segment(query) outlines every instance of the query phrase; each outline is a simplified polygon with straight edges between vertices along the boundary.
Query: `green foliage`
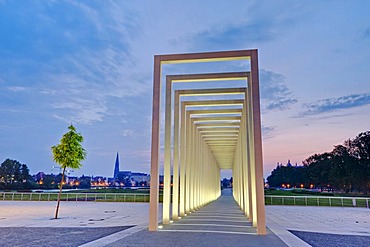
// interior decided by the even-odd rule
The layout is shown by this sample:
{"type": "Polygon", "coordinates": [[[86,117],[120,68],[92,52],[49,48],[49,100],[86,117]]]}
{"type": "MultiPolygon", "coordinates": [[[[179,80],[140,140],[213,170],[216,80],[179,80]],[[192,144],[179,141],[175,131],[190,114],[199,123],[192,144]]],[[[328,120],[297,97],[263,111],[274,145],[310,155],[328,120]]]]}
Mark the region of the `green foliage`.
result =
{"type": "Polygon", "coordinates": [[[286,196],[332,196],[335,194],[331,193],[324,193],[313,191],[302,189],[283,190],[269,189],[264,189],[265,195],[286,196]]]}
{"type": "MultiPolygon", "coordinates": [[[[45,177],[43,179],[43,184],[38,188],[45,189],[55,189],[57,188],[57,184],[59,183],[61,179],[59,179],[59,182],[56,181],[56,177],[53,175],[47,174],[49,175],[45,175],[45,177]]],[[[59,177],[61,178],[61,176],[59,177]]]]}
{"type": "Polygon", "coordinates": [[[81,143],[83,142],[83,138],[81,134],[76,132],[75,126],[71,125],[68,127],[69,131],[65,134],[64,134],[59,144],[52,147],[53,160],[60,165],[63,169],[67,168],[78,169],[82,166],[81,162],[86,158],[86,150],[82,147],[81,143]]]}
{"type": "Polygon", "coordinates": [[[86,151],[82,146],[83,138],[81,134],[76,131],[75,127],[72,124],[68,127],[69,131],[65,134],[64,134],[59,144],[52,147],[53,159],[56,163],[58,163],[63,170],[61,179],[60,188],[58,196],[57,205],[55,215],[55,219],[57,219],[58,215],[63,185],[65,173],[66,168],[78,169],[82,166],[81,162],[86,158],[86,151]]]}
{"type": "Polygon", "coordinates": [[[90,189],[91,187],[91,177],[88,177],[83,175],[79,180],[80,186],[79,184],[79,188],[90,189]]]}
{"type": "Polygon", "coordinates": [[[282,166],[278,166],[273,170],[271,174],[267,179],[271,187],[280,187],[289,184],[291,188],[296,187],[301,187],[310,188],[310,185],[319,188],[329,190],[340,190],[346,192],[360,191],[364,193],[368,192],[370,188],[370,130],[359,134],[353,139],[346,140],[343,145],[334,146],[333,151],[320,154],[314,154],[303,161],[304,167],[282,166]]]}
{"type": "Polygon", "coordinates": [[[121,183],[121,182],[125,184],[123,185],[129,187],[132,185],[131,180],[129,176],[125,176],[124,174],[120,173],[119,173],[116,179],[117,181],[121,183]]]}
{"type": "Polygon", "coordinates": [[[21,189],[28,188],[30,185],[30,178],[29,170],[26,164],[22,164],[18,161],[16,160],[6,159],[0,166],[0,188],[7,189],[21,189]]]}
{"type": "MultiPolygon", "coordinates": [[[[134,190],[130,188],[123,188],[125,189],[119,188],[102,188],[100,189],[93,189],[79,190],[75,192],[76,193],[101,193],[114,193],[114,194],[118,193],[137,194],[148,194],[149,196],[149,189],[140,189],[134,190]]],[[[69,193],[74,193],[74,192],[73,191],[69,191],[69,193]]],[[[161,190],[160,193],[161,195],[161,190]]]]}
{"type": "Polygon", "coordinates": [[[287,166],[278,165],[272,172],[270,176],[267,178],[268,182],[271,187],[282,187],[283,184],[288,185],[292,188],[294,187],[298,187],[299,188],[302,184],[305,186],[309,186],[307,180],[307,175],[308,177],[307,171],[307,167],[303,167],[287,166]]]}

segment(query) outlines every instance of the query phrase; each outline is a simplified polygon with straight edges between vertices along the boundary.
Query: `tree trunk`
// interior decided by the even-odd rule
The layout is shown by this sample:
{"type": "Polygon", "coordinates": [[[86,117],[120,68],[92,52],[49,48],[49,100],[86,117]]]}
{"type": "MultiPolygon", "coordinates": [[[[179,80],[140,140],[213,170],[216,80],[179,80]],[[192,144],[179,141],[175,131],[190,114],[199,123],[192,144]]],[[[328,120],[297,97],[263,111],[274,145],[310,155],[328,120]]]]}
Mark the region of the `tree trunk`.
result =
{"type": "Polygon", "coordinates": [[[59,218],[58,217],[59,207],[60,205],[60,201],[62,190],[64,179],[66,167],[64,167],[63,170],[62,177],[60,185],[60,188],[58,196],[57,205],[55,215],[55,219],[59,218]]]}

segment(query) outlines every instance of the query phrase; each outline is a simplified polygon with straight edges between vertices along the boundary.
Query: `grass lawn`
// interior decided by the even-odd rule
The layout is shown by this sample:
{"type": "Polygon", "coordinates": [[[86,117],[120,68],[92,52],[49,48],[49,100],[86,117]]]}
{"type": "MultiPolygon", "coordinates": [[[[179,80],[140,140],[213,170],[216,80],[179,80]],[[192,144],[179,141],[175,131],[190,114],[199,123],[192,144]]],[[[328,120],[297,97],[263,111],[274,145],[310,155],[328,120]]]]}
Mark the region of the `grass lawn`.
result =
{"type": "MultiPolygon", "coordinates": [[[[358,207],[367,207],[366,198],[362,198],[355,194],[342,194],[336,193],[320,192],[310,191],[298,189],[287,190],[283,190],[265,189],[265,196],[275,196],[273,197],[266,197],[265,202],[266,205],[290,205],[313,206],[335,206],[352,207],[354,204],[358,207]],[[347,197],[356,197],[355,201],[351,198],[344,198],[347,197]]],[[[367,195],[361,195],[363,197],[367,195]]]]}
{"type": "Polygon", "coordinates": [[[144,189],[138,188],[140,189],[122,188],[124,189],[118,188],[103,188],[101,189],[89,189],[83,190],[69,191],[69,193],[123,193],[142,194],[149,194],[149,189],[147,188],[142,188],[144,189]]]}

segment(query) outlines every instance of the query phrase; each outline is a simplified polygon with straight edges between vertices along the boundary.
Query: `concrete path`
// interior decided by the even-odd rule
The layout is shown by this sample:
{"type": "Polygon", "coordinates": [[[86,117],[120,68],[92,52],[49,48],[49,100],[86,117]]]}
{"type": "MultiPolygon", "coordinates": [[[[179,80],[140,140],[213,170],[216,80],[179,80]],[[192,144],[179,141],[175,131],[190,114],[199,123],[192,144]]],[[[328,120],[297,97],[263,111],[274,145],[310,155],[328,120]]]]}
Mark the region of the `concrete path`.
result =
{"type": "MultiPolygon", "coordinates": [[[[164,246],[207,246],[206,243],[211,243],[215,246],[227,246],[232,243],[236,243],[236,246],[251,246],[255,243],[261,243],[273,241],[273,245],[267,244],[259,246],[284,246],[283,240],[287,246],[323,246],[327,247],[338,246],[370,246],[370,210],[362,208],[316,207],[277,206],[266,206],[267,225],[270,230],[267,236],[255,236],[254,228],[250,228],[250,224],[241,214],[240,210],[230,210],[230,208],[237,209],[236,203],[229,199],[227,207],[222,208],[222,212],[215,210],[218,202],[212,203],[187,217],[164,228],[164,231],[153,233],[147,231],[149,203],[106,203],[84,202],[61,202],[60,219],[54,220],[53,218],[56,202],[18,202],[0,201],[0,246],[76,246],[80,245],[85,247],[94,246],[152,246],[156,244],[164,246]],[[204,216],[210,216],[208,221],[204,221],[204,216]],[[180,231],[182,230],[189,230],[192,232],[180,231]],[[215,232],[210,231],[220,231],[225,233],[215,232]],[[229,222],[232,216],[234,220],[229,222]],[[249,234],[238,234],[240,232],[249,234]]],[[[160,203],[159,220],[161,217],[161,205],[160,203]]],[[[220,202],[225,198],[221,197],[220,202]]],[[[224,200],[223,205],[227,204],[224,200]]]]}
{"type": "Polygon", "coordinates": [[[288,230],[326,233],[330,234],[355,235],[370,236],[370,209],[365,208],[339,207],[316,207],[294,206],[266,206],[267,225],[273,221],[288,230]]]}
{"type": "Polygon", "coordinates": [[[266,236],[257,236],[256,230],[243,214],[235,202],[229,191],[224,191],[224,195],[217,200],[190,214],[168,225],[162,225],[158,232],[150,232],[146,229],[110,244],[109,247],[118,246],[169,246],[187,246],[191,247],[200,246],[208,246],[212,247],[217,246],[274,246],[279,247],[288,246],[274,234],[269,229],[266,236]]]}
{"type": "Polygon", "coordinates": [[[11,246],[31,246],[44,247],[55,246],[62,247],[79,246],[89,242],[94,242],[100,239],[118,232],[123,232],[132,227],[130,226],[124,226],[120,227],[51,227],[0,227],[0,246],[4,247],[11,246]]]}
{"type": "Polygon", "coordinates": [[[168,225],[164,225],[159,231],[174,232],[195,232],[233,234],[252,235],[256,235],[256,232],[252,225],[243,214],[234,201],[231,196],[222,196],[217,201],[213,202],[208,205],[189,215],[168,225]]]}
{"type": "Polygon", "coordinates": [[[56,206],[56,202],[0,201],[0,227],[87,227],[108,227],[134,225],[143,225],[147,226],[148,218],[148,203],[126,203],[112,202],[108,203],[90,202],[61,202],[59,214],[59,218],[55,221],[54,216],[56,206]]]}
{"type": "Polygon", "coordinates": [[[370,246],[370,210],[366,208],[332,207],[316,207],[294,206],[266,206],[266,210],[267,226],[285,242],[290,246],[304,246],[327,247],[347,246],[360,247],[370,246]]]}
{"type": "Polygon", "coordinates": [[[86,202],[61,202],[61,205],[58,219],[53,219],[55,211],[56,202],[5,201],[0,201],[0,247],[33,246],[78,246],[82,245],[89,246],[104,246],[117,240],[146,228],[148,224],[148,203],[108,203],[86,202]]]}

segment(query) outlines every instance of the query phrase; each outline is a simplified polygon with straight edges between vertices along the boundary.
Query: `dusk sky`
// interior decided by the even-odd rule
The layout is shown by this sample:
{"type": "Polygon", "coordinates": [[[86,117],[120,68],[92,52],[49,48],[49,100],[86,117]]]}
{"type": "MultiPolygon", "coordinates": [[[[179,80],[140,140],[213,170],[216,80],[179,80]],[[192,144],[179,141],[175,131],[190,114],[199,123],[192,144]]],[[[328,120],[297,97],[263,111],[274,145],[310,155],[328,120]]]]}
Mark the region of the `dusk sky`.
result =
{"type": "MultiPolygon", "coordinates": [[[[56,145],[71,122],[85,138],[84,146],[87,152],[87,158],[80,170],[75,170],[71,175],[95,175],[112,176],[116,152],[120,154],[121,169],[150,173],[150,159],[153,56],[157,54],[186,53],[231,50],[259,49],[259,57],[264,163],[264,177],[268,176],[277,162],[285,164],[289,158],[292,164],[299,163],[314,153],[322,153],[370,128],[370,1],[343,1],[301,0],[283,1],[274,0],[238,1],[209,0],[205,1],[102,1],[36,1],[12,1],[0,0],[0,163],[9,158],[27,164],[33,174],[40,171],[58,173],[52,158],[51,146],[56,145]]],[[[173,65],[164,68],[169,73],[192,73],[197,70],[210,71],[210,63],[201,66],[173,65]]],[[[222,68],[231,71],[239,71],[242,64],[238,63],[221,64],[212,69],[222,68]]]]}

